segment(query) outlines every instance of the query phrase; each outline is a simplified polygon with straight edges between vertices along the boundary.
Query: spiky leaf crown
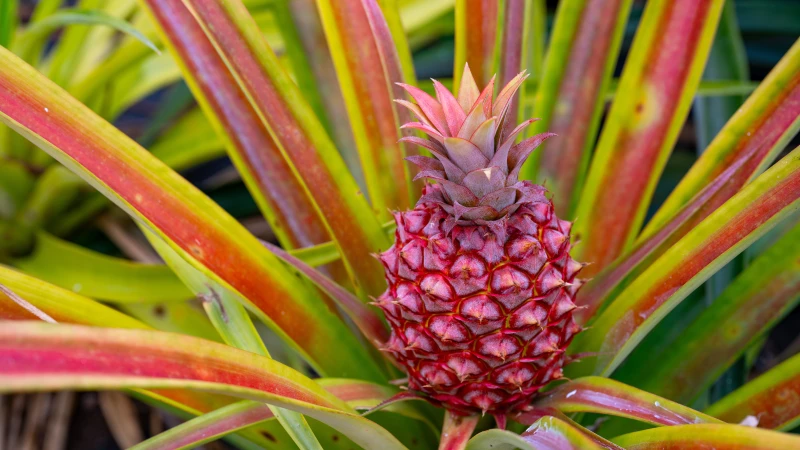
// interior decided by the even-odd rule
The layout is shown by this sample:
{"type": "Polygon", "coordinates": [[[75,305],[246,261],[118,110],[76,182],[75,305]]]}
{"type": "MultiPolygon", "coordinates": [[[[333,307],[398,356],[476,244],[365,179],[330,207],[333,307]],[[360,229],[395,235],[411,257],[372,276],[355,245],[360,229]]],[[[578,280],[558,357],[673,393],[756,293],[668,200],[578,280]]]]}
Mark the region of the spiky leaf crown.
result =
{"type": "Polygon", "coordinates": [[[512,130],[504,123],[513,97],[527,76],[524,72],[517,75],[493,99],[494,77],[481,93],[469,69],[465,67],[457,98],[438,81],[433,79],[437,100],[416,87],[402,84],[417,104],[402,100],[396,100],[415,114],[419,121],[405,124],[402,128],[419,129],[428,135],[428,139],[408,136],[400,140],[427,148],[436,157],[412,156],[407,159],[419,167],[420,171],[415,179],[426,178],[437,181],[444,189],[430,190],[419,201],[438,203],[459,222],[489,223],[503,218],[515,211],[519,204],[528,200],[529,191],[518,179],[520,168],[535,148],[553,133],[543,133],[514,144],[519,133],[537,119],[526,120],[512,130]]]}

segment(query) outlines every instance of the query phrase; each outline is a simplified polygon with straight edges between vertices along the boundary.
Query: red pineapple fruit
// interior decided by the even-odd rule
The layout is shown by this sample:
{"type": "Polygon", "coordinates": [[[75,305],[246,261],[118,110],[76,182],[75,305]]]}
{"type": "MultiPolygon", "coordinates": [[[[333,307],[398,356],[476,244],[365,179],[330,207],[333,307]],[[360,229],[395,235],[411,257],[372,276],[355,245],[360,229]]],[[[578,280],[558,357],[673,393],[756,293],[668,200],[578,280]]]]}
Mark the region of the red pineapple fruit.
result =
{"type": "Polygon", "coordinates": [[[408,371],[408,388],[457,414],[491,413],[502,423],[507,415],[525,411],[540,387],[562,377],[566,348],[581,328],[573,319],[574,297],[581,283],[576,277],[582,266],[569,256],[571,223],[557,218],[545,188],[517,178],[522,164],[538,145],[553,134],[543,133],[514,144],[516,136],[534,120],[527,120],[512,130],[503,122],[512,99],[526,76],[520,73],[493,98],[493,79],[481,93],[467,67],[457,97],[434,80],[438,101],[415,87],[403,86],[417,102],[397,101],[412,111],[419,120],[403,126],[422,130],[429,138],[407,137],[402,139],[428,149],[435,158],[416,156],[407,158],[422,169],[417,177],[433,180],[413,210],[395,214],[397,229],[393,246],[381,255],[389,288],[377,300],[393,330],[385,350],[408,371]]]}

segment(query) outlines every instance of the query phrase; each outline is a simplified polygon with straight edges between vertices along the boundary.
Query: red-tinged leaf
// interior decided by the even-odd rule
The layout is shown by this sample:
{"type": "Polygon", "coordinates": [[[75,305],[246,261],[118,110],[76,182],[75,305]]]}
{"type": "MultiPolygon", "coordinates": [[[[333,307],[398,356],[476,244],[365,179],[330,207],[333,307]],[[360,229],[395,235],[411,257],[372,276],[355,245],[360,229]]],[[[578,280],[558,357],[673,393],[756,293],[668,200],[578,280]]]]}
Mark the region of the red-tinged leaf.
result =
{"type": "Polygon", "coordinates": [[[188,421],[159,434],[130,448],[129,450],[174,450],[195,447],[218,439],[228,434],[252,425],[274,418],[272,413],[266,404],[252,401],[241,401],[221,408],[188,421]]]}
{"type": "Polygon", "coordinates": [[[796,120],[800,112],[800,41],[793,46],[727,123],[648,223],[638,240],[642,241],[660,230],[709,182],[738,161],[751,158],[743,175],[730,181],[732,185],[741,186],[770,164],[771,160],[775,157],[800,129],[800,121],[796,120]]]}
{"type": "MultiPolygon", "coordinates": [[[[209,39],[213,42],[261,118],[269,128],[283,155],[290,164],[324,218],[327,227],[340,249],[351,276],[360,292],[377,295],[386,287],[379,262],[369,255],[387,249],[389,243],[378,222],[332,143],[295,84],[284,70],[273,51],[269,48],[256,24],[240,0],[185,0],[186,4],[200,23],[209,39]]],[[[159,16],[159,12],[181,1],[177,0],[158,1],[148,0],[148,6],[159,16]]]]}
{"type": "Polygon", "coordinates": [[[464,450],[480,418],[478,415],[464,416],[454,414],[449,411],[446,411],[439,448],[439,450],[464,450]]]}
{"type": "Polygon", "coordinates": [[[556,17],[552,38],[534,108],[535,114],[545,120],[533,127],[536,132],[551,131],[559,136],[546,144],[539,153],[540,166],[537,173],[535,159],[523,168],[523,178],[545,180],[554,196],[554,203],[560,216],[570,217],[576,206],[588,165],[611,76],[618,57],[622,37],[631,4],[631,0],[571,0],[560,3],[556,17]]]}
{"type": "Polygon", "coordinates": [[[573,364],[566,369],[573,374],[593,374],[609,375],[656,324],[694,289],[751,243],[800,207],[800,147],[780,161],[719,208],[668,250],[622,292],[616,299],[594,322],[592,327],[577,336],[570,349],[574,353],[594,352],[598,355],[573,364]]]}
{"type": "Polygon", "coordinates": [[[766,167],[800,127],[797,117],[800,113],[800,43],[797,43],[727,124],[674,192],[696,193],[693,198],[683,200],[683,194],[670,196],[669,206],[664,206],[650,222],[634,247],[627,255],[616,260],[584,287],[577,301],[586,308],[578,314],[588,320],[612,293],[623,287],[622,283],[644,270],[651,262],[734,194],[748,181],[766,167]],[[696,172],[703,175],[692,175],[696,172]]]}
{"type": "Polygon", "coordinates": [[[621,448],[592,433],[567,419],[562,419],[551,416],[545,416],[535,422],[530,428],[520,435],[507,431],[496,429],[485,431],[478,434],[470,440],[466,450],[512,450],[516,449],[527,450],[587,450],[604,449],[621,450],[621,448]]]}
{"type": "MultiPolygon", "coordinates": [[[[311,68],[311,73],[316,83],[316,88],[320,94],[320,100],[325,111],[330,130],[329,133],[352,173],[357,177],[361,170],[357,152],[346,108],[336,74],[329,48],[327,44],[315,0],[296,0],[288,3],[294,27],[302,44],[305,56],[311,68]]],[[[288,25],[278,24],[283,28],[288,25]]]]}
{"type": "MultiPolygon", "coordinates": [[[[146,325],[118,311],[69,290],[58,287],[4,266],[0,266],[0,283],[44,313],[58,322],[99,326],[111,324],[120,328],[148,328],[146,325]]],[[[0,293],[0,320],[35,320],[38,318],[7,296],[0,293]]]]}
{"type": "Polygon", "coordinates": [[[690,448],[697,448],[723,450],[767,450],[800,448],[800,437],[789,434],[736,425],[702,424],[703,425],[685,425],[670,427],[662,427],[628,434],[612,439],[614,443],[629,450],[678,450],[690,448]]]}
{"type": "Polygon", "coordinates": [[[650,393],[607,378],[595,377],[586,377],[565,383],[550,391],[535,402],[536,408],[555,408],[565,413],[586,412],[624,417],[653,424],[667,426],[700,423],[719,423],[719,421],[708,415],[695,411],[690,408],[650,393]]]}
{"type": "Polygon", "coordinates": [[[301,260],[278,247],[266,242],[262,242],[266,247],[309,279],[327,294],[341,307],[369,341],[376,345],[385,343],[389,336],[388,330],[384,323],[375,311],[371,310],[354,295],[318,271],[301,260]]]}
{"type": "Polygon", "coordinates": [[[395,84],[404,81],[402,68],[389,27],[376,0],[322,0],[317,3],[346,105],[373,209],[378,216],[388,218],[389,209],[407,209],[414,203],[411,197],[409,171],[403,159],[405,155],[405,144],[398,143],[400,136],[398,119],[408,123],[409,116],[405,108],[396,109],[393,98],[405,98],[404,90],[395,84]]]}
{"type": "Polygon", "coordinates": [[[766,333],[800,302],[800,225],[796,225],[755,260],[682,332],[678,341],[653,364],[627,376],[623,373],[616,374],[621,380],[633,384],[649,392],[666,397],[685,404],[690,404],[707,389],[756,341],[766,333]]]}
{"type": "Polygon", "coordinates": [[[788,430],[795,428],[800,422],[800,355],[796,355],[743,386],[707,408],[705,412],[726,422],[739,423],[748,416],[753,416],[757,418],[759,427],[764,428],[788,430]]]}
{"type": "Polygon", "coordinates": [[[367,448],[405,448],[384,429],[354,413],[346,404],[303,375],[281,364],[254,354],[204,340],[163,332],[95,328],[22,322],[4,325],[0,332],[0,392],[18,392],[62,389],[177,388],[184,388],[236,396],[268,403],[313,417],[344,433],[358,444],[367,448]]]}
{"type": "Polygon", "coordinates": [[[497,35],[497,26],[499,10],[498,0],[456,0],[455,11],[455,32],[456,36],[454,76],[453,86],[459,86],[465,64],[469,66],[476,84],[481,87],[486,86],[495,72],[495,51],[497,35]]]}
{"type": "MultiPolygon", "coordinates": [[[[502,34],[500,51],[499,72],[500,85],[504,86],[510,82],[522,71],[524,39],[525,39],[526,13],[527,9],[525,0],[506,0],[503,13],[502,34]]],[[[518,124],[519,97],[515,96],[511,99],[508,111],[503,120],[503,137],[507,136],[518,124]]]]}
{"type": "Polygon", "coordinates": [[[576,248],[576,258],[593,263],[583,271],[589,276],[602,269],[631,246],[640,228],[653,191],[690,108],[692,99],[697,89],[721,13],[723,1],[676,0],[648,2],[620,81],[620,86],[601,135],[579,206],[574,232],[582,238],[582,245],[576,248]]]}
{"type": "Polygon", "coordinates": [[[291,273],[240,224],[206,196],[118,130],[6,50],[0,47],[0,119],[81,176],[141,223],[156,233],[194,267],[236,291],[266,317],[322,374],[346,376],[358,368],[361,376],[372,366],[374,380],[382,377],[380,370],[346,325],[320,298],[315,291],[303,284],[294,282],[291,273]],[[337,344],[337,352],[330,351],[333,343],[337,344]]]}
{"type": "Polygon", "coordinates": [[[735,162],[710,183],[679,211],[677,215],[665,226],[649,238],[639,243],[626,255],[617,259],[591,280],[578,296],[577,303],[584,308],[577,312],[578,318],[585,322],[590,321],[614,293],[618,293],[627,286],[626,281],[631,281],[645,270],[660,256],[694,227],[739,190],[740,186],[733,181],[742,180],[741,175],[745,173],[751,158],[747,158],[735,162]]]}
{"type": "MultiPolygon", "coordinates": [[[[261,422],[273,419],[274,415],[268,406],[264,403],[245,400],[226,406],[183,423],[151,438],[131,448],[130,450],[167,450],[183,448],[193,448],[207,442],[213,441],[238,430],[261,422]]],[[[363,407],[365,403],[374,404],[387,396],[387,389],[383,386],[352,380],[321,379],[317,380],[325,389],[344,401],[353,408],[363,407]]]]}
{"type": "MultiPolygon", "coordinates": [[[[61,323],[97,326],[106,326],[113,323],[116,328],[147,329],[146,325],[111,308],[68,290],[57,287],[11,269],[0,266],[0,282],[10,288],[18,295],[61,323]]],[[[185,415],[196,415],[209,412],[227,405],[231,401],[229,397],[177,389],[157,389],[150,391],[138,391],[145,397],[170,406],[185,415]]],[[[6,296],[0,293],[0,320],[36,320],[35,316],[22,308],[6,296]]]]}
{"type": "Polygon", "coordinates": [[[281,153],[279,146],[237,83],[235,78],[190,11],[179,1],[164,1],[154,10],[155,16],[165,35],[164,39],[181,68],[184,76],[212,125],[225,143],[230,155],[256,202],[282,244],[289,248],[305,247],[329,241],[329,236],[315,209],[314,205],[281,153]]]}

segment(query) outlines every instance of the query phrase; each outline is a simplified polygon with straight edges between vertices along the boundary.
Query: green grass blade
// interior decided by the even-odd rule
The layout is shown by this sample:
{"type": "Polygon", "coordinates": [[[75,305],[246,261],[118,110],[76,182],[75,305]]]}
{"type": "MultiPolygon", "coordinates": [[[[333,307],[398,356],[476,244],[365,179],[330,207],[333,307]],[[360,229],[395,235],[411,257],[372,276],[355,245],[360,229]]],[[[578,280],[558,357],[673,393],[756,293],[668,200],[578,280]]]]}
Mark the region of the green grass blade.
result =
{"type": "Polygon", "coordinates": [[[26,273],[61,287],[88,297],[111,302],[136,303],[182,302],[194,296],[166,266],[138,263],[97,253],[42,232],[37,235],[34,250],[30,255],[13,260],[13,265],[26,273]]]}
{"type": "Polygon", "coordinates": [[[619,88],[600,137],[576,215],[578,219],[573,232],[581,236],[582,244],[576,248],[576,259],[592,262],[586,275],[597,273],[632,245],[641,226],[655,186],[687,116],[711,46],[723,4],[721,0],[698,2],[694,0],[656,0],[647,3],[623,72],[619,88]]]}
{"type": "Polygon", "coordinates": [[[89,10],[72,8],[58,10],[58,11],[28,26],[20,36],[20,44],[14,47],[17,54],[30,63],[37,55],[31,54],[31,51],[39,49],[50,34],[60,28],[71,25],[99,25],[106,26],[130,36],[142,43],[155,53],[161,53],[158,48],[145,34],[125,20],[101,10],[89,10]]]}
{"type": "Polygon", "coordinates": [[[750,244],[800,207],[800,149],[799,147],[751,183],[708,217],[667,251],[628,286],[594,322],[592,327],[577,336],[569,350],[574,353],[597,352],[597,356],[583,360],[568,367],[568,373],[610,375],[641,340],[661,319],[698,286],[750,244]]]}
{"type": "MultiPolygon", "coordinates": [[[[0,265],[0,282],[21,297],[26,300],[58,322],[81,324],[96,326],[112,324],[120,328],[148,328],[145,324],[116,310],[69,290],[45,282],[26,274],[0,265]]],[[[13,302],[7,296],[0,294],[0,320],[32,320],[36,319],[13,302]]]]}
{"type": "Polygon", "coordinates": [[[11,46],[17,28],[18,18],[18,0],[5,0],[0,3],[0,46],[7,47],[7,48],[11,46]]]}

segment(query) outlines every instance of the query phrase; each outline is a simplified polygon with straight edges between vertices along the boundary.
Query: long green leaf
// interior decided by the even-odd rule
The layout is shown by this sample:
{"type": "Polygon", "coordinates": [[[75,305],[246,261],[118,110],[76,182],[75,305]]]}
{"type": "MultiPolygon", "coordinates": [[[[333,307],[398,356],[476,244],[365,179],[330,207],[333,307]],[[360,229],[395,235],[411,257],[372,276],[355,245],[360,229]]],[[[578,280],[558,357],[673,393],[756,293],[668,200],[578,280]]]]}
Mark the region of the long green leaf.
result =
{"type": "MultiPolygon", "coordinates": [[[[778,153],[792,138],[800,128],[800,66],[800,38],[792,47],[709,145],[697,162],[674,190],[649,222],[639,237],[640,241],[652,235],[660,229],[711,180],[721,173],[736,160],[753,153],[759,153],[759,157],[755,159],[748,180],[769,165],[771,155],[778,153]]],[[[736,181],[741,186],[745,181],[736,181]]]]}
{"type": "Polygon", "coordinates": [[[698,2],[694,0],[656,0],[648,2],[623,72],[619,89],[605,123],[579,204],[574,232],[582,237],[582,245],[576,248],[578,259],[593,262],[586,274],[592,274],[603,268],[632,245],[639,230],[656,184],[688,113],[712,43],[723,4],[722,0],[698,2]]]}
{"type": "Polygon", "coordinates": [[[100,10],[86,10],[69,8],[60,10],[39,21],[35,22],[20,35],[19,45],[15,46],[16,53],[29,62],[33,61],[36,55],[32,55],[31,51],[39,49],[50,34],[62,27],[70,25],[103,25],[126,34],[134,38],[156,53],[160,53],[158,47],[140,31],[126,21],[100,10]]]}
{"type": "Polygon", "coordinates": [[[800,207],[800,149],[799,147],[751,183],[708,217],[666,252],[621,293],[611,305],[599,316],[590,329],[578,335],[569,349],[574,352],[597,352],[597,356],[572,365],[573,373],[609,375],[656,324],[695,288],[760,236],[800,207]]]}
{"type": "Polygon", "coordinates": [[[789,434],[736,425],[723,425],[703,424],[701,425],[685,425],[670,427],[663,427],[627,434],[613,439],[613,442],[627,449],[634,450],[698,448],[705,448],[721,450],[768,450],[798,448],[800,444],[800,437],[789,434]]]}
{"type": "Polygon", "coordinates": [[[173,249],[194,266],[219,282],[234,289],[271,319],[271,324],[285,333],[297,347],[321,373],[346,375],[369,361],[366,349],[356,344],[337,345],[337,353],[330,350],[332,344],[354,339],[347,326],[335,316],[320,306],[325,304],[313,290],[295,282],[280,262],[237,222],[198,190],[120,132],[97,116],[6,50],[0,48],[0,64],[5,68],[0,75],[0,119],[83,177],[127,212],[168,242],[173,249]]]}
{"type": "Polygon", "coordinates": [[[738,422],[752,415],[758,419],[760,427],[774,429],[790,430],[800,424],[800,355],[795,355],[712,405],[705,412],[728,422],[738,422]]]}
{"type": "MultiPolygon", "coordinates": [[[[388,247],[388,240],[383,233],[377,220],[370,210],[364,196],[360,195],[352,177],[348,173],[341,158],[296,86],[283,69],[245,8],[238,0],[203,1],[199,0],[186,0],[207,35],[224,58],[226,64],[279,145],[282,154],[314,202],[339,248],[359,292],[378,294],[386,287],[380,265],[371,255],[388,247]]],[[[179,10],[178,0],[160,1],[148,0],[148,4],[157,17],[168,11],[179,10]]]]}
{"type": "MultiPolygon", "coordinates": [[[[58,322],[82,324],[98,326],[112,324],[120,328],[147,328],[146,325],[122,313],[69,290],[58,287],[4,266],[0,266],[0,282],[21,297],[28,301],[58,322]]],[[[36,318],[21,308],[6,296],[0,294],[0,320],[32,320],[36,318]]]]}
{"type": "Polygon", "coordinates": [[[750,345],[766,333],[786,314],[793,309],[800,298],[800,224],[798,224],[762,254],[716,298],[713,304],[701,313],[681,335],[680,339],[653,364],[649,365],[638,373],[622,376],[621,381],[633,383],[645,390],[688,405],[712,383],[745,352],[750,345]]]}
{"type": "Polygon", "coordinates": [[[612,73],[620,50],[623,33],[631,4],[631,0],[568,0],[559,3],[545,64],[536,97],[533,113],[543,119],[534,125],[536,132],[551,131],[559,136],[546,143],[523,168],[522,178],[547,180],[548,188],[553,192],[557,213],[569,217],[575,208],[584,178],[612,73]]]}
{"type": "Polygon", "coordinates": [[[14,35],[17,29],[18,17],[18,0],[4,0],[0,5],[0,46],[9,47],[13,41],[14,35]]]}
{"type": "Polygon", "coordinates": [[[37,235],[35,248],[31,254],[13,261],[13,265],[26,273],[61,287],[91,298],[115,302],[136,303],[151,303],[184,301],[194,296],[166,266],[137,263],[100,254],[42,232],[37,235]]]}
{"type": "Polygon", "coordinates": [[[361,446],[369,448],[403,449],[402,445],[384,429],[354,413],[346,404],[303,375],[274,361],[222,345],[194,338],[152,331],[108,329],[20,322],[4,325],[0,333],[0,393],[63,389],[174,388],[178,387],[231,395],[265,402],[299,412],[315,418],[344,433],[361,446]],[[58,353],[57,360],[47,356],[58,353]]]}

